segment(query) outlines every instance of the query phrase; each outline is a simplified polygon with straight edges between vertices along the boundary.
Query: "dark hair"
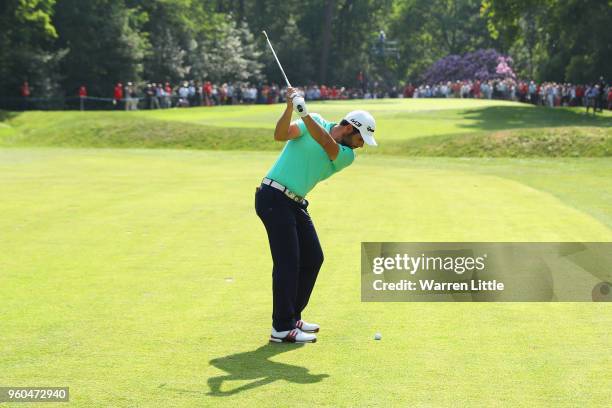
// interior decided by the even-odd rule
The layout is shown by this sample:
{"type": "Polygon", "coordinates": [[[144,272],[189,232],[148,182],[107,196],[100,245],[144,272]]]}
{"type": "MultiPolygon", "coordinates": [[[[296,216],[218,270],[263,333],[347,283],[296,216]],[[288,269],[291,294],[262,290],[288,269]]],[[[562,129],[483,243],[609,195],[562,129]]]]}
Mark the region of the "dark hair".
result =
{"type": "Polygon", "coordinates": [[[352,125],[351,126],[353,127],[353,131],[352,134],[359,134],[359,130],[349,122],[345,119],[342,119],[341,123],[340,121],[340,126],[352,125]]]}

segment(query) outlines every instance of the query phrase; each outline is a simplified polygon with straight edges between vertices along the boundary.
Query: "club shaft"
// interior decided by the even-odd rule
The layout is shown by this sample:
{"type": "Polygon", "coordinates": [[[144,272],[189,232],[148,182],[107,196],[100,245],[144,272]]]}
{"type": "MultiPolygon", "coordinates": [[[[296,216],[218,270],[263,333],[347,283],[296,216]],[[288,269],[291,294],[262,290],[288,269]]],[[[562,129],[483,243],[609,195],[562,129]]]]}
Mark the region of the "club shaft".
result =
{"type": "Polygon", "coordinates": [[[264,29],[263,33],[265,36],[268,44],[272,52],[279,67],[288,87],[291,87],[291,84],[290,84],[281,64],[269,39],[267,34],[265,30],[264,29]]]}

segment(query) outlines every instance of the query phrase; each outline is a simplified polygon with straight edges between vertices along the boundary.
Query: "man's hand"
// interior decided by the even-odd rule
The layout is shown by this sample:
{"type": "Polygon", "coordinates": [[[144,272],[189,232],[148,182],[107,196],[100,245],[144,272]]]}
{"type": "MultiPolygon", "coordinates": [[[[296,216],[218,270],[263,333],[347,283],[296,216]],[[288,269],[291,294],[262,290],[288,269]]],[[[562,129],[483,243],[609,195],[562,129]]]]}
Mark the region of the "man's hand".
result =
{"type": "Polygon", "coordinates": [[[294,88],[288,88],[287,93],[287,104],[286,108],[281,117],[278,121],[275,128],[274,137],[275,141],[285,141],[289,140],[294,139],[300,136],[300,130],[296,124],[290,124],[292,114],[293,106],[292,97],[291,99],[290,95],[295,95],[296,91],[294,88]]]}
{"type": "Polygon", "coordinates": [[[297,90],[296,89],[292,87],[288,87],[286,92],[286,96],[287,108],[292,110],[293,108],[292,100],[294,95],[297,94],[297,90]]]}
{"type": "Polygon", "coordinates": [[[309,114],[304,99],[300,96],[295,88],[287,88],[287,103],[292,105],[293,109],[299,116],[303,118],[309,114]]]}
{"type": "Polygon", "coordinates": [[[308,115],[309,113],[305,103],[305,99],[300,96],[295,96],[293,99],[293,107],[295,112],[302,118],[308,115]]]}

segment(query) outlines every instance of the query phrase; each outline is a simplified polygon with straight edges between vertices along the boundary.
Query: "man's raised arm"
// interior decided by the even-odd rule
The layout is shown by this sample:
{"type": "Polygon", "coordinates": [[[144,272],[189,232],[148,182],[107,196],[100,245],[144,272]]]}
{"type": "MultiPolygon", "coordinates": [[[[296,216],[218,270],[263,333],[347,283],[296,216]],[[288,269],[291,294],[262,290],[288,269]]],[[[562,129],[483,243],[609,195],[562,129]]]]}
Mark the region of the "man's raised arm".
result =
{"type": "Polygon", "coordinates": [[[288,95],[295,93],[294,88],[288,88],[287,93],[287,104],[286,108],[281,117],[278,121],[275,128],[274,137],[275,141],[284,141],[294,139],[300,135],[300,131],[297,125],[292,125],[290,124],[292,113],[293,105],[288,95]]]}
{"type": "Polygon", "coordinates": [[[289,89],[287,95],[288,104],[291,103],[295,111],[302,119],[308,130],[311,135],[324,150],[332,161],[335,160],[339,153],[339,147],[337,143],[326,130],[322,127],[310,116],[306,107],[304,99],[295,92],[289,92],[289,89]]]}
{"type": "Polygon", "coordinates": [[[335,140],[331,136],[328,132],[315,121],[314,121],[310,115],[302,116],[302,119],[311,135],[323,148],[327,154],[331,161],[335,160],[338,155],[339,151],[339,146],[335,140]]]}

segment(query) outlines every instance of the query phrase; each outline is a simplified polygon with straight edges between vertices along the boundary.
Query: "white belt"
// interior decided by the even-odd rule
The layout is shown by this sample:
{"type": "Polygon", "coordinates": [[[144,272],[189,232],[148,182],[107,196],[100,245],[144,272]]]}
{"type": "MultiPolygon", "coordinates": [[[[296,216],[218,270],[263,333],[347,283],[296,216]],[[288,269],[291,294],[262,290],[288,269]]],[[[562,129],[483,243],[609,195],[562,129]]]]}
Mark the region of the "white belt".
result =
{"type": "Polygon", "coordinates": [[[261,183],[264,184],[274,188],[284,193],[287,197],[296,202],[304,204],[306,200],[302,197],[294,193],[290,190],[281,184],[275,181],[268,178],[264,178],[261,183]]]}

